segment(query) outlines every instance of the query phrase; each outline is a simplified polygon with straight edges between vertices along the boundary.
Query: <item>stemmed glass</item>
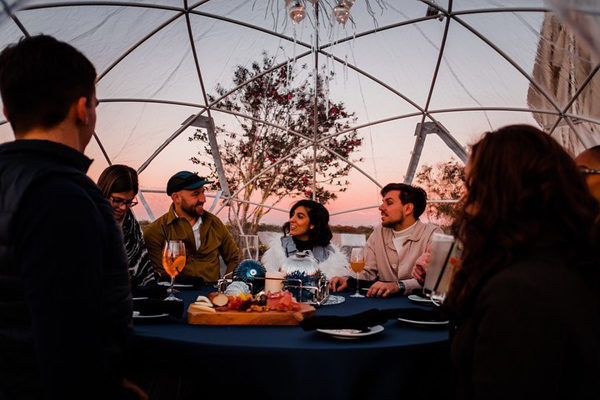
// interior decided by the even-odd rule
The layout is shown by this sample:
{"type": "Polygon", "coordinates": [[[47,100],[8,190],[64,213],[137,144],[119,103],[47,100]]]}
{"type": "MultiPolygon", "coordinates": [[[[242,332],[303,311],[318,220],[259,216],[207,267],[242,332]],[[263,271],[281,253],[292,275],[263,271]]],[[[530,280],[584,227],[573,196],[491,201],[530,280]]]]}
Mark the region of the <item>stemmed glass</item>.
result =
{"type": "Polygon", "coordinates": [[[184,242],[181,240],[169,240],[165,242],[162,257],[162,262],[165,270],[171,278],[171,283],[169,288],[167,291],[169,295],[165,300],[178,301],[182,300],[174,296],[175,291],[173,287],[175,277],[182,271],[185,266],[186,260],[186,255],[184,242]]]}
{"type": "Polygon", "coordinates": [[[361,298],[366,296],[359,294],[359,273],[363,271],[365,265],[364,252],[364,248],[360,247],[355,247],[351,249],[350,263],[350,267],[356,274],[356,278],[357,282],[355,295],[354,294],[349,297],[354,297],[361,298]]]}

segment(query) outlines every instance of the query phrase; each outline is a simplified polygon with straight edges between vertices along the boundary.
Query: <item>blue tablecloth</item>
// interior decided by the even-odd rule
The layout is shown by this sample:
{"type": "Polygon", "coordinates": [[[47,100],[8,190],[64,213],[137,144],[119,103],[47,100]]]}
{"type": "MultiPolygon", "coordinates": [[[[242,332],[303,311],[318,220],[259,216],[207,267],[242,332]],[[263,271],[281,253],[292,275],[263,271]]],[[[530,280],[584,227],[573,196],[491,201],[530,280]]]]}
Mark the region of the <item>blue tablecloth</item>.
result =
{"type": "MultiPolygon", "coordinates": [[[[206,396],[209,387],[220,388],[223,396],[255,396],[265,398],[336,399],[397,397],[430,398],[449,391],[443,389],[449,381],[448,329],[424,329],[405,326],[395,320],[386,322],[382,333],[358,340],[339,340],[315,331],[305,331],[298,327],[280,326],[189,326],[186,321],[136,326],[132,357],[134,376],[154,398],[200,398],[206,396]]],[[[386,299],[352,298],[345,292],[346,301],[339,305],[324,306],[316,310],[318,315],[348,315],[374,308],[385,309],[417,306],[404,297],[386,299]]],[[[201,291],[184,291],[178,295],[188,303],[199,294],[208,292],[209,288],[201,291]]]]}

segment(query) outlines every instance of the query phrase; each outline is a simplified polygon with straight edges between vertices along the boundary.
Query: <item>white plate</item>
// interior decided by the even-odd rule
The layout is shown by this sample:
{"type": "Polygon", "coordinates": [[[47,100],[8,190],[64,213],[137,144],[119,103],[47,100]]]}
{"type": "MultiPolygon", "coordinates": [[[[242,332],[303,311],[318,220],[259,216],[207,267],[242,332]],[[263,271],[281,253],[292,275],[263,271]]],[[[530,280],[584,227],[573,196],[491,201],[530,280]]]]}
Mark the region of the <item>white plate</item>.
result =
{"type": "Polygon", "coordinates": [[[168,317],[169,314],[165,313],[161,314],[149,315],[140,315],[140,312],[138,311],[133,311],[133,313],[132,317],[135,319],[154,319],[168,317]]]}
{"type": "Polygon", "coordinates": [[[401,318],[397,318],[399,321],[411,324],[423,326],[442,326],[447,325],[449,324],[449,320],[441,321],[429,321],[413,320],[401,318]]]}
{"type": "MultiPolygon", "coordinates": [[[[173,287],[176,288],[193,288],[193,284],[188,284],[174,283],[173,287]]],[[[158,282],[158,285],[170,287],[170,282],[162,281],[158,282]]]]}
{"type": "Polygon", "coordinates": [[[336,338],[348,340],[357,339],[368,336],[380,333],[384,330],[384,326],[379,325],[368,328],[368,331],[364,332],[354,329],[317,329],[318,332],[324,333],[336,338]]]}
{"type": "Polygon", "coordinates": [[[408,296],[408,299],[414,302],[421,303],[433,304],[430,298],[420,296],[418,295],[412,294],[408,296]]]}

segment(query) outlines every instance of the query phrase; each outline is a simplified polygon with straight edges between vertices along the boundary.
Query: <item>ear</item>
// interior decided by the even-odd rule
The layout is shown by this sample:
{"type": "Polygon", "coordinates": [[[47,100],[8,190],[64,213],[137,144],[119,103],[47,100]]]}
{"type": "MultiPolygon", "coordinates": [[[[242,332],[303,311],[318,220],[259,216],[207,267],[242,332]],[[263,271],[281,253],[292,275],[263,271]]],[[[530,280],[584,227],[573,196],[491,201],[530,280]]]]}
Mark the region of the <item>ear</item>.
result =
{"type": "Polygon", "coordinates": [[[414,208],[414,204],[410,203],[408,203],[404,205],[404,212],[406,215],[410,215],[413,214],[414,208]]]}
{"type": "Polygon", "coordinates": [[[309,225],[309,229],[312,229],[310,230],[314,229],[314,225],[309,225]]]}
{"type": "Polygon", "coordinates": [[[80,121],[83,125],[87,125],[89,122],[89,109],[87,103],[88,102],[86,97],[81,97],[74,103],[75,111],[75,115],[77,119],[77,121],[80,121]]]}
{"type": "Polygon", "coordinates": [[[176,193],[172,193],[171,198],[174,203],[177,204],[179,203],[181,198],[178,192],[174,192],[176,193]]]}

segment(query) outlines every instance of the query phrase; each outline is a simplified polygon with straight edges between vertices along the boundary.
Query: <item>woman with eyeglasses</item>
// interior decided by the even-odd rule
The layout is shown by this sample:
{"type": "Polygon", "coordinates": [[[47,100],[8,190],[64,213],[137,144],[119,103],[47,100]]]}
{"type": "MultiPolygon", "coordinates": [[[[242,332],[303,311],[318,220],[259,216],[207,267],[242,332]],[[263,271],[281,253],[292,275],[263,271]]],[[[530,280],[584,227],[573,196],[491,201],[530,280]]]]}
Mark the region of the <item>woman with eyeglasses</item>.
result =
{"type": "Polygon", "coordinates": [[[123,232],[124,242],[129,264],[129,272],[132,288],[154,284],[158,281],[150,261],[140,226],[130,209],[138,204],[135,199],[138,192],[138,179],[136,171],[130,167],[123,165],[111,165],[103,171],[98,180],[98,186],[112,207],[115,218],[121,225],[123,232]]]}

